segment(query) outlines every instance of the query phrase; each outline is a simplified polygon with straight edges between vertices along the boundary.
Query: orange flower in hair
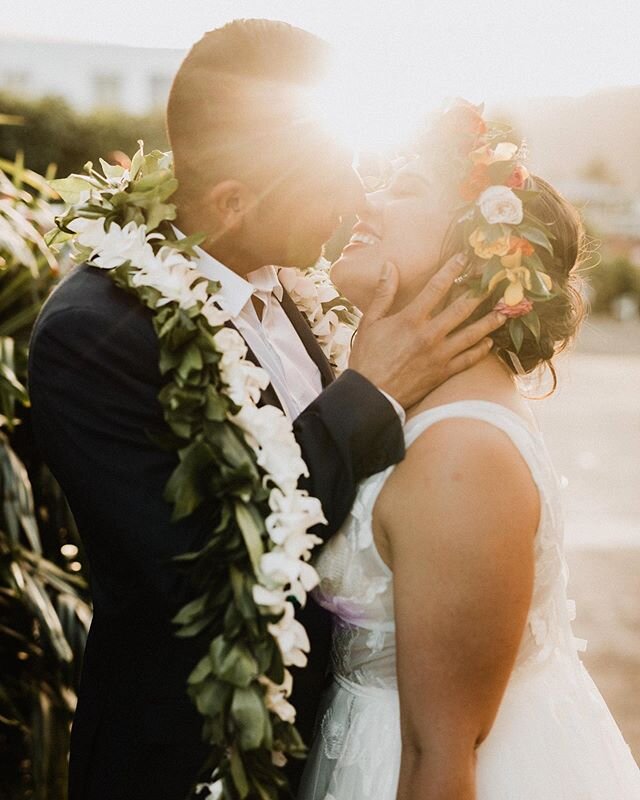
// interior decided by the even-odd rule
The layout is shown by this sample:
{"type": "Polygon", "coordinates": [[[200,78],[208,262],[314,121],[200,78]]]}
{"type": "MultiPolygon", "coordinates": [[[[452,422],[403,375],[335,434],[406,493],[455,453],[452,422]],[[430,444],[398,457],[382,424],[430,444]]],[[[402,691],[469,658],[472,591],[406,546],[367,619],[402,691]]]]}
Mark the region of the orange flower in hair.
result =
{"type": "Polygon", "coordinates": [[[511,237],[510,242],[510,247],[509,252],[514,253],[519,250],[524,257],[534,255],[535,249],[531,242],[526,239],[519,237],[511,237]]]}
{"type": "Polygon", "coordinates": [[[483,191],[491,185],[491,180],[487,165],[480,163],[474,165],[470,171],[466,179],[460,186],[460,194],[463,200],[470,202],[476,200],[483,191]]]}

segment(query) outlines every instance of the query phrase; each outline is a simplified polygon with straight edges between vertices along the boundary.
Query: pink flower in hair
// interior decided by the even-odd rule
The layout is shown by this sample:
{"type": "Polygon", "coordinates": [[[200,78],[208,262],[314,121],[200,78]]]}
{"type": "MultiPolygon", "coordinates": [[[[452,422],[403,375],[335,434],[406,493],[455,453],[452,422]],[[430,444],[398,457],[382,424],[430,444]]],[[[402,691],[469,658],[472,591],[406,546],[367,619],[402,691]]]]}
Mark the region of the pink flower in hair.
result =
{"type": "Polygon", "coordinates": [[[531,300],[525,297],[516,305],[507,305],[504,301],[500,301],[494,308],[494,310],[503,314],[509,318],[515,318],[525,316],[533,310],[533,304],[531,300]]]}

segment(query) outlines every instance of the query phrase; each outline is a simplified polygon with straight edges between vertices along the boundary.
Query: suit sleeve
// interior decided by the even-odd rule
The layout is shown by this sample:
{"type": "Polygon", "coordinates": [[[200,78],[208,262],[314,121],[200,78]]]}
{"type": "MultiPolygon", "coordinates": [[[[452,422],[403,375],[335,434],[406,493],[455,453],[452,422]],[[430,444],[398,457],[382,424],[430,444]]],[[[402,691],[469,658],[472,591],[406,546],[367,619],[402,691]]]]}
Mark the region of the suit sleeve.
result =
{"type": "Polygon", "coordinates": [[[318,527],[313,531],[326,540],[341,526],[353,503],[358,483],[367,477],[383,470],[401,460],[405,452],[402,425],[394,408],[379,390],[365,378],[353,370],[347,370],[321,393],[318,398],[305,409],[294,422],[294,431],[310,474],[302,486],[321,501],[328,525],[318,527]]]}
{"type": "MultiPolygon", "coordinates": [[[[44,456],[66,494],[84,540],[95,577],[106,571],[123,588],[138,584],[141,575],[147,586],[138,588],[177,608],[187,592],[186,583],[173,557],[197,548],[204,541],[208,525],[196,514],[178,522],[171,522],[171,506],[163,500],[164,488],[176,464],[174,452],[162,450],[149,436],[167,429],[157,397],[163,383],[158,370],[158,345],[151,325],[136,302],[127,297],[116,318],[96,307],[70,307],[45,314],[36,327],[30,353],[30,387],[35,432],[44,456]]],[[[357,372],[348,371],[324,391],[294,422],[294,431],[311,474],[304,487],[321,500],[329,526],[318,526],[318,534],[326,538],[339,527],[351,507],[358,481],[401,459],[404,453],[402,431],[398,416],[383,395],[357,372]]]]}
{"type": "Polygon", "coordinates": [[[36,327],[30,351],[30,387],[34,432],[44,456],[65,493],[75,517],[89,558],[94,595],[107,587],[120,587],[123,607],[136,595],[175,609],[181,605],[187,586],[173,557],[198,547],[207,526],[195,515],[178,522],[171,522],[171,506],[163,498],[164,488],[176,464],[175,454],[154,444],[149,435],[160,432],[165,424],[157,397],[161,387],[157,341],[150,323],[137,305],[124,304],[116,318],[93,308],[67,308],[46,314],[36,327]]]}

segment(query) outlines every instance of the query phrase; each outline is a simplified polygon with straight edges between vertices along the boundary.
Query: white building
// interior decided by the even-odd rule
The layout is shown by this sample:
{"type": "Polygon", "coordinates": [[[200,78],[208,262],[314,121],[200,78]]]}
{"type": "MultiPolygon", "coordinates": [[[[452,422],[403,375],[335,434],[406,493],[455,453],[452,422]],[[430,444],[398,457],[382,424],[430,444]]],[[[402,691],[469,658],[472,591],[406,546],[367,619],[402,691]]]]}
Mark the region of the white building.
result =
{"type": "Polygon", "coordinates": [[[37,97],[45,95],[61,96],[79,111],[90,111],[97,108],[121,108],[132,113],[142,114],[165,106],[172,79],[186,52],[182,50],[151,48],[136,48],[117,45],[99,45],[86,43],[37,41],[0,37],[0,90],[23,97],[37,97]]]}

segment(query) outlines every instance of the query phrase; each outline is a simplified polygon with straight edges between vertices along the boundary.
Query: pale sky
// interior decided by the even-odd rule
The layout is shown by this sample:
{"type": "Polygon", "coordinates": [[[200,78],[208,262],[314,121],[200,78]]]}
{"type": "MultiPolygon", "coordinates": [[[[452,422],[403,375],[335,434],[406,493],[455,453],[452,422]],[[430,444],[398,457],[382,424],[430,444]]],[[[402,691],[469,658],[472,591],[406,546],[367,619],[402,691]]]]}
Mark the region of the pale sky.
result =
{"type": "Polygon", "coordinates": [[[139,46],[187,48],[206,31],[236,17],[265,17],[284,20],[314,32],[332,42],[351,75],[349,87],[342,82],[334,91],[353,113],[367,126],[385,128],[390,139],[411,123],[409,109],[417,116],[449,96],[463,96],[472,101],[547,95],[580,95],[603,87],[640,84],[640,0],[528,0],[387,0],[174,0],[161,2],[117,0],[0,0],[1,36],[9,36],[117,43],[139,46]]]}

